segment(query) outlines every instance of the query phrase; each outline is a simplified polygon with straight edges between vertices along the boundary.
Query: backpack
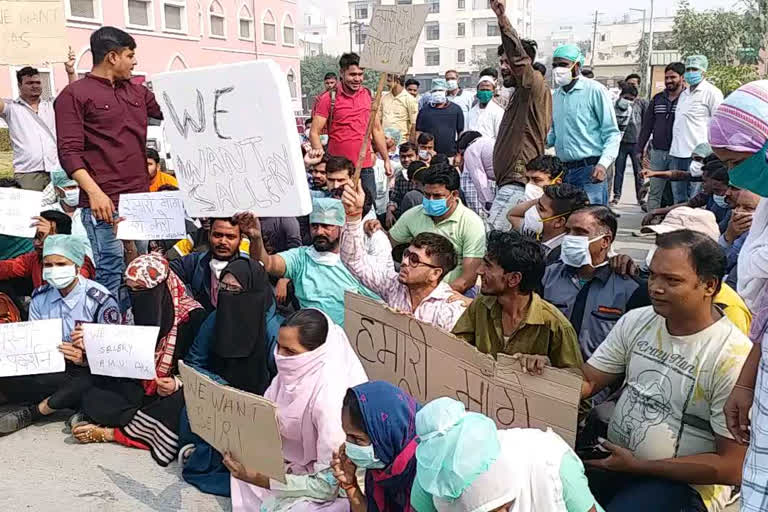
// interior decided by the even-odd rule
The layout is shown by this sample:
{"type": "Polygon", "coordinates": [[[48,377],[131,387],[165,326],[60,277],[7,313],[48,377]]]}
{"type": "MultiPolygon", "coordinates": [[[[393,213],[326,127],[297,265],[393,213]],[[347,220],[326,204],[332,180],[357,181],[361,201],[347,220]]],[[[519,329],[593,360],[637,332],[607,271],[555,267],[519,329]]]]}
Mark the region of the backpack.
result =
{"type": "Polygon", "coordinates": [[[19,310],[12,300],[7,294],[0,292],[0,324],[21,322],[21,315],[19,310]]]}

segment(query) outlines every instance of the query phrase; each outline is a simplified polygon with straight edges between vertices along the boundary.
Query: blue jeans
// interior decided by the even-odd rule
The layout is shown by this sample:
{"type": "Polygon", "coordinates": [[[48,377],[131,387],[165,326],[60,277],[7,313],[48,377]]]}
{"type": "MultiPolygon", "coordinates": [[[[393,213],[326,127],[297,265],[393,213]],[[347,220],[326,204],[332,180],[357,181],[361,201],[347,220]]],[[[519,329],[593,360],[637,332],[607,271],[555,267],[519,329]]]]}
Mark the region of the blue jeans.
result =
{"type": "MultiPolygon", "coordinates": [[[[688,201],[689,197],[689,181],[672,181],[671,184],[674,203],[676,204],[688,201]]],[[[692,160],[691,158],[685,158],[671,157],[670,170],[677,170],[689,172],[689,168],[692,160]]]]}
{"type": "Polygon", "coordinates": [[[510,209],[524,200],[525,190],[522,185],[513,184],[511,185],[506,185],[498,189],[490,210],[488,219],[488,223],[493,230],[509,231],[512,227],[507,218],[507,214],[510,209]]]}
{"type": "Polygon", "coordinates": [[[90,208],[82,208],[82,222],[89,238],[94,258],[94,263],[96,270],[95,281],[107,288],[119,302],[120,298],[119,293],[125,266],[123,244],[115,236],[112,225],[102,221],[96,220],[93,216],[90,208]]]}
{"type": "Polygon", "coordinates": [[[590,468],[586,470],[589,486],[595,498],[604,508],[606,512],[706,512],[707,510],[699,493],[687,484],[659,478],[645,477],[637,477],[627,474],[607,472],[590,468]]]}
{"type": "Polygon", "coordinates": [[[568,169],[565,177],[564,182],[581,188],[585,191],[592,205],[608,205],[608,192],[607,183],[604,181],[597,183],[592,182],[592,173],[594,169],[595,165],[586,166],[568,169]]]}

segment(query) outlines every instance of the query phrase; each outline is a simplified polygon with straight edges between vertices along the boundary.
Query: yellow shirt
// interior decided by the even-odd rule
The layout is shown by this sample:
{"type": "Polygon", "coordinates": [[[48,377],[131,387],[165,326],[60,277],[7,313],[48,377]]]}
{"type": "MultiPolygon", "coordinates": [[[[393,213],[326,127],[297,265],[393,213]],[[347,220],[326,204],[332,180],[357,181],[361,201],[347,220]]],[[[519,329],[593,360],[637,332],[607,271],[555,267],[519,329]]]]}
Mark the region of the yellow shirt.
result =
{"type": "Polygon", "coordinates": [[[723,308],[723,312],[739,330],[748,336],[751,324],[752,314],[740,296],[729,286],[723,283],[720,292],[715,296],[714,300],[715,304],[719,305],[723,308]]]}
{"type": "Polygon", "coordinates": [[[415,125],[418,114],[418,102],[411,94],[404,90],[397,97],[390,93],[382,97],[381,105],[382,119],[382,129],[393,128],[397,130],[401,133],[401,143],[407,142],[412,129],[415,125]]]}
{"type": "Polygon", "coordinates": [[[150,184],[149,191],[152,192],[157,192],[159,188],[160,188],[166,185],[170,185],[178,187],[178,183],[177,179],[173,176],[167,173],[158,170],[155,175],[150,184]]]}

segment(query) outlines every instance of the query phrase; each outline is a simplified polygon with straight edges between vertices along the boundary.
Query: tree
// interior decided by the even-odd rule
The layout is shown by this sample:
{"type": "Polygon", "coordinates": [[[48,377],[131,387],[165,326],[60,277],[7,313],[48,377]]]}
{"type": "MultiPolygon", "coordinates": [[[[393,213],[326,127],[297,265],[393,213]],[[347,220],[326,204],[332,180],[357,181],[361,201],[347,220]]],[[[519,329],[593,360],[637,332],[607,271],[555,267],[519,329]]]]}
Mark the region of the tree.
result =
{"type": "Polygon", "coordinates": [[[579,48],[584,56],[590,55],[592,46],[592,41],[590,40],[582,40],[577,42],[576,43],[576,44],[579,48]]]}
{"type": "Polygon", "coordinates": [[[720,66],[715,66],[711,66],[707,73],[707,79],[720,89],[725,97],[726,96],[744,84],[760,78],[754,65],[720,66]]]}
{"type": "Polygon", "coordinates": [[[740,63],[739,52],[741,48],[747,48],[759,37],[745,15],[733,11],[715,10],[696,11],[691,6],[688,0],[683,0],[680,5],[675,17],[673,32],[673,41],[674,47],[678,48],[683,56],[698,54],[706,55],[711,65],[734,65],[740,63]]]}
{"type": "Polygon", "coordinates": [[[303,99],[303,104],[305,111],[310,111],[314,103],[314,98],[325,90],[323,81],[326,73],[331,72],[339,73],[338,57],[323,54],[314,56],[305,56],[300,62],[301,88],[303,99]]]}
{"type": "Polygon", "coordinates": [[[472,67],[473,73],[478,74],[484,69],[489,68],[498,69],[499,63],[499,58],[495,56],[496,52],[494,52],[494,57],[486,53],[483,53],[473,59],[470,63],[472,67]]]}
{"type": "MultiPolygon", "coordinates": [[[[645,78],[648,71],[648,51],[649,33],[644,33],[641,38],[636,51],[637,56],[636,63],[636,69],[639,74],[645,78]]],[[[654,51],[659,50],[671,50],[676,49],[673,42],[672,34],[666,33],[654,33],[653,44],[654,51]]],[[[640,94],[643,95],[647,94],[646,88],[647,84],[646,80],[642,80],[640,94]]]]}

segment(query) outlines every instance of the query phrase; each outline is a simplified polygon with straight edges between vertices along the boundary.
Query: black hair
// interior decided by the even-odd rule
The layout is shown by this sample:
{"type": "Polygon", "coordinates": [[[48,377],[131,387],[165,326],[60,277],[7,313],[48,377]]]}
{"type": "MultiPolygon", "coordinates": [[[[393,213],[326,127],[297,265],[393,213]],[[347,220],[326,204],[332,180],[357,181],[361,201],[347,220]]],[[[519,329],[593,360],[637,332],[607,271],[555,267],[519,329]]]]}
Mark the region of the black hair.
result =
{"type": "Polygon", "coordinates": [[[583,67],[581,71],[581,75],[588,78],[594,78],[594,73],[592,68],[590,67],[583,67]]]}
{"type": "Polygon", "coordinates": [[[484,69],[479,73],[480,77],[485,76],[490,76],[494,78],[494,79],[498,79],[498,70],[493,67],[489,67],[484,69]]]}
{"type": "Polygon", "coordinates": [[[540,289],[545,271],[544,253],[541,245],[530,238],[521,234],[514,230],[508,232],[493,230],[488,234],[487,243],[486,257],[503,268],[505,273],[521,272],[521,280],[518,289],[525,294],[540,289]]]}
{"type": "Polygon", "coordinates": [[[106,26],[100,28],[91,34],[90,41],[90,46],[93,64],[97,65],[103,62],[108,53],[114,51],[121,52],[125,49],[135,50],[136,46],[136,41],[131,35],[124,31],[115,27],[106,26]]]}
{"type": "Polygon", "coordinates": [[[685,65],[681,62],[673,62],[669,64],[668,64],[665,69],[665,73],[669,71],[672,71],[681,76],[683,76],[685,72],[685,65]]]}
{"type": "Polygon", "coordinates": [[[47,210],[40,213],[40,216],[44,219],[55,224],[56,228],[56,234],[71,235],[72,225],[72,219],[66,214],[62,212],[53,210],[47,210]]]}
{"type": "Polygon", "coordinates": [[[354,174],[355,169],[354,165],[348,158],[341,156],[330,156],[326,163],[326,173],[337,172],[341,170],[347,170],[349,176],[352,177],[354,174]]]}
{"type": "Polygon", "coordinates": [[[631,84],[624,82],[621,87],[621,95],[623,95],[627,94],[635,97],[638,96],[638,92],[637,87],[631,84]]]}
{"type": "Polygon", "coordinates": [[[400,143],[399,150],[400,153],[404,153],[410,151],[414,151],[414,153],[418,153],[418,145],[411,142],[405,142],[401,144],[400,143]]]}
{"type": "Polygon", "coordinates": [[[146,153],[146,158],[154,160],[155,162],[159,164],[161,159],[159,154],[157,150],[153,148],[147,148],[146,153]]]}
{"type": "Polygon", "coordinates": [[[618,226],[616,214],[611,211],[611,209],[606,206],[598,205],[591,205],[579,210],[579,213],[585,213],[592,216],[602,228],[610,230],[611,240],[615,242],[618,226]]]}
{"type": "Polygon", "coordinates": [[[181,190],[177,186],[170,184],[166,184],[161,186],[157,189],[157,192],[170,191],[176,191],[181,190]]]}
{"type": "Polygon", "coordinates": [[[527,39],[521,39],[522,45],[524,50],[533,63],[536,57],[538,46],[537,42],[535,40],[527,39]]]}
{"type": "Polygon", "coordinates": [[[642,81],[642,77],[638,74],[636,73],[632,73],[628,75],[627,75],[625,79],[625,82],[630,80],[633,79],[637,79],[638,81],[642,81]]]}
{"type": "Polygon", "coordinates": [[[532,65],[533,68],[540,73],[541,73],[542,76],[546,76],[547,69],[545,65],[539,62],[534,62],[532,65]]]}
{"type": "Polygon", "coordinates": [[[458,256],[452,243],[445,237],[436,233],[423,232],[414,237],[410,243],[413,247],[425,250],[427,256],[435,258],[437,264],[442,270],[441,280],[449,273],[456,268],[458,261],[458,256]]]}
{"type": "Polygon", "coordinates": [[[589,204],[589,198],[582,188],[566,183],[551,185],[544,187],[544,194],[552,201],[552,208],[555,215],[565,215],[567,217],[574,211],[587,207],[589,204]]]}
{"type": "Polygon", "coordinates": [[[324,314],[318,310],[314,309],[301,309],[288,317],[281,326],[286,327],[297,327],[299,330],[299,340],[301,345],[311,352],[324,344],[328,335],[329,329],[329,324],[324,314]]]}
{"type": "Polygon", "coordinates": [[[421,132],[418,137],[417,143],[423,145],[435,140],[435,139],[434,135],[428,132],[421,132]]]}
{"type": "Polygon", "coordinates": [[[500,44],[497,49],[497,53],[499,57],[503,56],[505,53],[505,52],[503,44],[500,44]]]}
{"type": "Polygon", "coordinates": [[[236,218],[234,217],[212,217],[211,219],[210,217],[210,222],[211,232],[213,231],[213,227],[216,221],[223,221],[228,223],[232,225],[233,226],[238,226],[238,222],[236,218]]]}
{"type": "Polygon", "coordinates": [[[404,85],[405,78],[404,75],[392,74],[393,81],[394,81],[402,85],[404,85]]]}
{"type": "Polygon", "coordinates": [[[39,75],[39,70],[30,66],[25,66],[17,71],[16,75],[18,84],[21,85],[24,77],[31,76],[39,75]]]}
{"type": "Polygon", "coordinates": [[[419,172],[420,176],[417,181],[422,181],[422,177],[424,170],[428,169],[425,163],[419,160],[415,160],[409,164],[408,169],[408,176],[410,180],[416,179],[416,174],[419,172]]]}
{"type": "Polygon", "coordinates": [[[333,78],[333,79],[337,79],[337,76],[335,72],[327,72],[324,77],[324,80],[327,80],[333,78]]]}
{"type": "Polygon", "coordinates": [[[339,66],[342,71],[347,69],[352,66],[358,66],[359,68],[360,59],[359,55],[355,53],[345,53],[341,55],[339,62],[339,66]]]}
{"type": "Polygon", "coordinates": [[[426,172],[422,181],[426,185],[444,185],[449,192],[457,191],[460,187],[460,177],[456,169],[446,163],[441,163],[437,164],[432,164],[426,172]]]}
{"type": "Polygon", "coordinates": [[[463,153],[471,143],[482,136],[481,132],[475,131],[464,131],[459,137],[457,141],[457,150],[459,153],[463,153]]]}
{"type": "Polygon", "coordinates": [[[367,433],[364,423],[364,420],[357,396],[353,390],[354,389],[349,388],[346,393],[343,402],[342,410],[346,410],[348,412],[352,425],[356,428],[367,433]]]}
{"type": "Polygon", "coordinates": [[[446,154],[442,153],[437,153],[431,158],[430,163],[433,166],[440,164],[450,165],[449,157],[446,154]]]}
{"type": "Polygon", "coordinates": [[[409,78],[409,79],[405,81],[405,87],[407,87],[411,85],[416,85],[418,89],[419,86],[420,88],[420,82],[417,80],[413,78],[409,78]]]}
{"type": "Polygon", "coordinates": [[[689,260],[697,275],[701,281],[714,278],[718,281],[716,293],[720,290],[722,280],[726,272],[726,258],[723,250],[716,241],[702,233],[686,229],[683,229],[657,235],[656,244],[659,248],[670,249],[685,247],[689,252],[689,260]]]}
{"type": "Polygon", "coordinates": [[[564,176],[566,170],[565,166],[558,157],[544,154],[535,158],[526,164],[526,170],[535,171],[546,171],[549,175],[551,179],[557,178],[559,176],[564,176]]]}
{"type": "Polygon", "coordinates": [[[306,125],[304,126],[311,125],[312,121],[312,118],[310,117],[306,119],[304,123],[306,125]]]}
{"type": "Polygon", "coordinates": [[[18,181],[16,179],[12,178],[0,178],[0,188],[15,188],[20,189],[22,188],[18,181]]]}
{"type": "Polygon", "coordinates": [[[702,172],[704,177],[720,182],[726,185],[730,184],[729,183],[728,169],[726,166],[716,155],[712,154],[705,158],[703,162],[702,172]]]}

